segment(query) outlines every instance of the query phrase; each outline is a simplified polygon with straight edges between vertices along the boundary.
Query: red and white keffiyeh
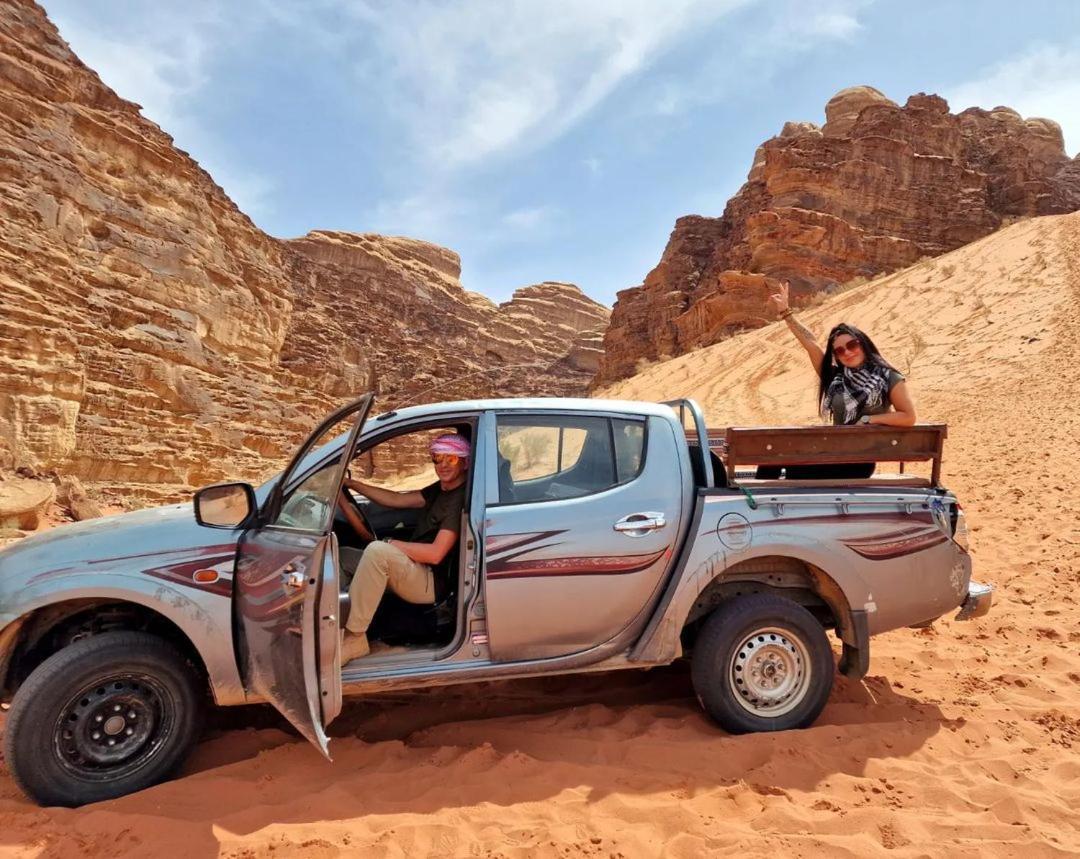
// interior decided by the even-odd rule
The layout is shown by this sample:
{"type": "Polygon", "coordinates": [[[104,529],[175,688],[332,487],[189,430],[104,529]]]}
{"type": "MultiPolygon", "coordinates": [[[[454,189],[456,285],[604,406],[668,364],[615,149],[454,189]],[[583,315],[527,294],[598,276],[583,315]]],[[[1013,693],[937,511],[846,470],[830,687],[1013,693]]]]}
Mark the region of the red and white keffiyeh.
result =
{"type": "Polygon", "coordinates": [[[430,442],[429,449],[431,454],[450,454],[465,459],[469,458],[471,454],[471,448],[469,442],[461,435],[454,433],[447,433],[437,437],[430,442]]]}

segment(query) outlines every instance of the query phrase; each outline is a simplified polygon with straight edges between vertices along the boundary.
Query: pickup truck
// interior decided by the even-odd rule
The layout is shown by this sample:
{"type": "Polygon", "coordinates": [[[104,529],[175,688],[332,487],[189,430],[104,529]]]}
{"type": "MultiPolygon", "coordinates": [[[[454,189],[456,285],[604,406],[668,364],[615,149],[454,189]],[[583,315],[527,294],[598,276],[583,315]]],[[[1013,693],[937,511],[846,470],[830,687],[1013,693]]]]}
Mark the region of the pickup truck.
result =
{"type": "Polygon", "coordinates": [[[510,399],[429,404],[369,416],[370,393],[335,412],[316,428],[283,472],[259,486],[229,482],[198,490],[193,502],[72,524],[20,540],[0,553],[0,700],[7,711],[4,750],[13,778],[41,804],[76,806],[143,789],[174,774],[198,738],[204,706],[270,702],[329,758],[326,728],[341,711],[343,697],[449,683],[659,666],[689,655],[693,688],[706,712],[729,733],[794,729],[811,725],[827,702],[836,670],[858,678],[868,669],[871,636],[894,628],[923,625],[958,607],[961,619],[988,612],[992,589],[972,582],[963,513],[954,495],[937,484],[943,428],[820,428],[710,431],[692,400],[664,404],[583,399],[510,399]],[[385,596],[369,635],[388,644],[342,666],[340,630],[350,606],[341,586],[365,545],[337,505],[352,504],[378,539],[408,532],[418,511],[384,508],[342,490],[349,469],[386,486],[422,486],[431,476],[426,440],[448,430],[466,436],[473,450],[449,593],[438,605],[414,606],[385,596]],[[841,459],[934,461],[933,479],[904,476],[847,481],[756,480],[735,468],[742,462],[825,462],[841,459]],[[839,640],[838,664],[826,633],[839,640]]]}

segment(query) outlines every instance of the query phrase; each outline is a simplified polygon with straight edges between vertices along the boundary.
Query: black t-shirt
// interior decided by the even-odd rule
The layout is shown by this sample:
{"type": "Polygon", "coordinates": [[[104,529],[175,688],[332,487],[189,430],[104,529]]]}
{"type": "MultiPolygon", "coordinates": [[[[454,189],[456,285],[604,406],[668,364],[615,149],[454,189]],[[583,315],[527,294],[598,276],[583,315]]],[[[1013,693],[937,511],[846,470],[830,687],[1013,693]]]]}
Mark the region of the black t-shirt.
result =
{"type": "Polygon", "coordinates": [[[440,530],[450,530],[457,532],[460,526],[460,519],[464,504],[465,486],[463,482],[461,486],[449,491],[443,491],[440,484],[436,482],[420,490],[425,503],[413,532],[411,542],[432,543],[440,530]]]}
{"type": "MultiPolygon", "coordinates": [[[[421,543],[433,543],[440,530],[451,530],[458,534],[465,500],[465,484],[449,491],[443,491],[440,484],[436,482],[420,490],[425,502],[412,535],[411,541],[421,543]]],[[[457,567],[453,563],[457,557],[458,547],[456,543],[449,551],[442,562],[433,566],[436,602],[441,601],[449,589],[449,571],[457,567]]]]}

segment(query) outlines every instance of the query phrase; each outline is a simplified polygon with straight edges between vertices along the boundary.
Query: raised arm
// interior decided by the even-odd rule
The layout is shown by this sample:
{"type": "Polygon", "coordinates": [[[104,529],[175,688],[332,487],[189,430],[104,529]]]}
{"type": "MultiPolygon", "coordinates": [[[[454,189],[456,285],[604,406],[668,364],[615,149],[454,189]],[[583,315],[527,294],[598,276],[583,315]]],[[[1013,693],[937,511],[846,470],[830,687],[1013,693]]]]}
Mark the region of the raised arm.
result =
{"type": "Polygon", "coordinates": [[[768,301],[770,306],[776,309],[781,319],[783,319],[793,334],[806,351],[816,373],[820,376],[824,355],[823,351],[816,341],[811,331],[795,317],[789,303],[789,285],[787,281],[781,284],[779,293],[774,293],[769,296],[768,301]]]}

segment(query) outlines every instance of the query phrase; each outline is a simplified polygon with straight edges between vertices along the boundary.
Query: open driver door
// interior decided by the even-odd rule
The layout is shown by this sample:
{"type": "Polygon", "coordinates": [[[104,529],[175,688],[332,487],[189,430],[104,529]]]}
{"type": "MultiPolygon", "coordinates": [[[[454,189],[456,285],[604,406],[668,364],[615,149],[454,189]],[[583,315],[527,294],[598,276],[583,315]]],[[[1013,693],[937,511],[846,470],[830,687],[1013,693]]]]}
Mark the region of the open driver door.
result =
{"type": "Polygon", "coordinates": [[[242,672],[247,691],[268,701],[329,758],[326,727],[341,711],[339,585],[336,538],[332,531],[335,506],[345,473],[374,397],[369,393],[331,414],[302,445],[263,504],[256,525],[245,532],[238,546],[234,606],[242,672]],[[322,466],[311,451],[345,435],[340,455],[322,466]]]}

